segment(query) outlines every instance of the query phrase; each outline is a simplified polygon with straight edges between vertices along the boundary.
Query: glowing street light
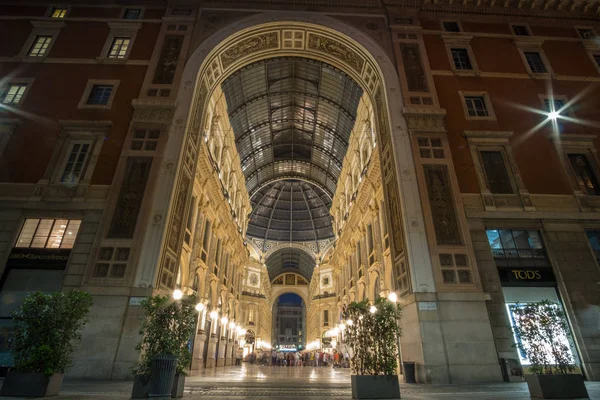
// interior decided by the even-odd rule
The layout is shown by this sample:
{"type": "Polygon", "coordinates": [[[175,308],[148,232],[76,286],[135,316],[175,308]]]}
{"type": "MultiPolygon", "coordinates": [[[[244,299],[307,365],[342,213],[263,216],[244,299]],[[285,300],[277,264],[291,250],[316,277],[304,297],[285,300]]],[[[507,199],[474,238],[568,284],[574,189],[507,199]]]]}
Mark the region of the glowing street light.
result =
{"type": "Polygon", "coordinates": [[[369,310],[372,314],[376,313],[377,309],[374,305],[372,305],[369,310]]]}
{"type": "Polygon", "coordinates": [[[205,309],[205,305],[202,303],[197,303],[195,307],[195,309],[199,312],[203,311],[205,309]]]}
{"type": "Polygon", "coordinates": [[[182,299],[183,295],[183,292],[181,290],[177,289],[173,292],[173,297],[175,300],[179,300],[182,299]]]}
{"type": "Polygon", "coordinates": [[[388,298],[391,302],[396,303],[398,299],[397,296],[398,295],[394,292],[390,292],[392,293],[389,293],[388,298]]]}
{"type": "Polygon", "coordinates": [[[348,326],[352,326],[353,324],[353,320],[349,319],[346,321],[346,325],[348,326]]]}
{"type": "Polygon", "coordinates": [[[555,120],[559,118],[560,117],[560,113],[557,111],[556,110],[549,112],[547,115],[548,119],[553,120],[555,120]]]}
{"type": "Polygon", "coordinates": [[[227,325],[228,320],[227,316],[223,316],[221,319],[221,323],[225,325],[226,323],[227,325]]]}
{"type": "Polygon", "coordinates": [[[235,322],[231,321],[229,325],[230,330],[231,329],[234,329],[236,325],[235,322]]]}
{"type": "Polygon", "coordinates": [[[211,311],[209,315],[210,315],[211,319],[216,320],[218,317],[218,312],[216,310],[212,310],[214,311],[211,311]]]}

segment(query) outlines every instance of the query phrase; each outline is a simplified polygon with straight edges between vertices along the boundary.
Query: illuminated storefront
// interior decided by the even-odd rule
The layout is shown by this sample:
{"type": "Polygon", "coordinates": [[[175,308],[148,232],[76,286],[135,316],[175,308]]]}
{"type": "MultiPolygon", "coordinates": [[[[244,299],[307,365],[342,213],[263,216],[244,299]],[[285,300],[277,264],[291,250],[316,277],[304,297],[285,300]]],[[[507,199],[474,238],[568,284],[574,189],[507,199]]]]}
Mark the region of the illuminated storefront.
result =
{"type": "MultiPolygon", "coordinates": [[[[514,310],[520,305],[534,303],[547,299],[563,309],[563,303],[558,292],[555,274],[546,252],[540,233],[536,230],[523,230],[493,229],[487,231],[488,240],[498,269],[507,313],[512,329],[518,321],[514,314],[514,310]]],[[[575,360],[579,364],[576,347],[571,334],[561,339],[570,348],[575,360]]],[[[521,350],[517,350],[519,361],[525,374],[530,363],[521,350]]],[[[507,360],[507,364],[512,366],[512,375],[521,373],[514,371],[515,360],[507,360]]],[[[523,339],[514,335],[514,328],[513,335],[515,343],[519,343],[523,339]]],[[[549,350],[549,359],[553,358],[549,350]]]]}

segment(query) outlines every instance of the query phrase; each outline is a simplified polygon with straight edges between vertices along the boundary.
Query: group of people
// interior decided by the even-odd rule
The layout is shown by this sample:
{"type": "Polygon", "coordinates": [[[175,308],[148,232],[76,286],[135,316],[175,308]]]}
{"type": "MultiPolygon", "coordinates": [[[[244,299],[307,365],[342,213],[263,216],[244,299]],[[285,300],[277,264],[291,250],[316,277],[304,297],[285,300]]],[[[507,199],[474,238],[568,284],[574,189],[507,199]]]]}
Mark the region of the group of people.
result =
{"type": "Polygon", "coordinates": [[[309,366],[318,367],[330,366],[334,368],[349,368],[350,364],[350,358],[347,352],[343,354],[334,349],[332,353],[320,351],[292,352],[294,351],[286,352],[273,350],[269,353],[268,351],[253,352],[247,355],[247,361],[251,364],[256,364],[264,366],[297,367],[309,366]]]}

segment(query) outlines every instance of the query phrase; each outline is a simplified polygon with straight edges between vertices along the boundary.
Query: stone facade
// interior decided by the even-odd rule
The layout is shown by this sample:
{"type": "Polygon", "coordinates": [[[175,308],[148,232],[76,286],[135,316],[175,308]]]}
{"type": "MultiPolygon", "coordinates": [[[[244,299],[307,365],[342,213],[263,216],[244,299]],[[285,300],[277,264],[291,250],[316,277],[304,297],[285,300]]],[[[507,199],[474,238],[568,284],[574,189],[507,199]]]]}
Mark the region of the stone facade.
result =
{"type": "MultiPolygon", "coordinates": [[[[0,12],[0,29],[10,40],[0,50],[0,70],[6,78],[0,85],[0,226],[1,306],[8,318],[10,284],[20,294],[43,286],[39,280],[28,286],[10,274],[21,267],[8,255],[40,246],[19,244],[25,225],[34,221],[81,221],[61,277],[62,290],[81,289],[92,293],[95,302],[70,377],[126,380],[138,357],[139,299],[158,293],[169,294],[176,288],[197,296],[204,305],[194,340],[192,370],[231,365],[237,348],[245,345],[246,351],[267,350],[272,342],[272,307],[281,293],[294,292],[306,301],[306,342],[320,341],[348,303],[396,292],[404,309],[401,360],[416,362],[418,383],[459,383],[502,380],[501,359],[518,359],[506,306],[505,288],[537,284],[506,280],[497,247],[492,249],[487,231],[503,229],[539,232],[546,269],[554,278],[541,286],[554,288],[567,313],[585,376],[596,381],[600,375],[599,321],[600,271],[590,239],[600,229],[596,116],[598,92],[589,82],[600,82],[600,48],[594,39],[599,28],[598,4],[591,1],[544,3],[415,2],[410,8],[400,1],[247,1],[248,7],[229,0],[169,2],[157,1],[100,7],[83,3],[61,6],[44,2],[26,6],[7,2],[0,12]],[[249,192],[222,84],[226,78],[254,62],[276,57],[300,57],[328,64],[344,73],[363,90],[337,182],[330,194],[333,237],[316,243],[263,241],[246,236],[254,191],[249,192]],[[296,274],[293,283],[269,275],[270,258],[288,247],[304,254],[313,275],[296,274]],[[553,124],[543,120],[547,102],[569,117],[553,124]],[[547,84],[553,85],[555,97],[548,100],[547,84]],[[83,156],[79,168],[68,160],[83,156]]],[[[305,179],[294,170],[277,179],[305,179]]]]}

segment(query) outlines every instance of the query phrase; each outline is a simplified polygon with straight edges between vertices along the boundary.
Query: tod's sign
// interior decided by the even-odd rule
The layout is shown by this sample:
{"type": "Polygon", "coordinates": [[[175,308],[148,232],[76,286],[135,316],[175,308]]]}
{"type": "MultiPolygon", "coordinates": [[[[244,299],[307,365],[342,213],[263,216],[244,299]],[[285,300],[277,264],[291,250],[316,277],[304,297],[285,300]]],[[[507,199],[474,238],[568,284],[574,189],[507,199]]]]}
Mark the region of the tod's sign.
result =
{"type": "Polygon", "coordinates": [[[547,267],[534,268],[528,267],[518,267],[514,268],[498,268],[501,282],[506,283],[529,285],[533,285],[543,283],[547,284],[556,282],[552,269],[547,267]]]}

